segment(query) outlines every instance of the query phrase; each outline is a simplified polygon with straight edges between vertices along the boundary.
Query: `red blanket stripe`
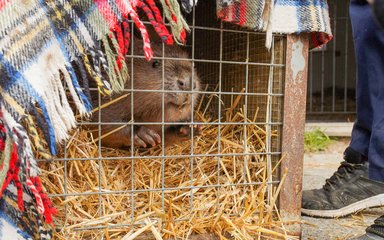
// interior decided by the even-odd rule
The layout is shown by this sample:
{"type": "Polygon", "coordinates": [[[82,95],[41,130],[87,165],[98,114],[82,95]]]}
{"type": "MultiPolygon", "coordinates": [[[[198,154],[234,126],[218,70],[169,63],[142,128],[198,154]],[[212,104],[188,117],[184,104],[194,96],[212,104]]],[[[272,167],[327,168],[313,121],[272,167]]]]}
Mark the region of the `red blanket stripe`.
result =
{"type": "Polygon", "coordinates": [[[118,22],[118,19],[109,5],[107,0],[94,0],[94,1],[100,12],[102,14],[108,25],[111,30],[114,30],[118,22]]]}
{"type": "Polygon", "coordinates": [[[169,32],[164,23],[163,19],[161,15],[161,13],[157,7],[154,1],[155,0],[146,0],[146,1],[153,12],[157,22],[159,23],[159,27],[161,28],[163,32],[168,34],[168,37],[166,41],[164,42],[167,44],[173,44],[174,42],[172,35],[169,32]]]}
{"type": "Polygon", "coordinates": [[[10,0],[0,0],[0,11],[4,8],[9,1],[10,0]]]}
{"type": "MultiPolygon", "coordinates": [[[[10,183],[13,181],[17,189],[17,194],[18,198],[17,202],[19,207],[21,211],[24,211],[24,205],[22,197],[22,186],[19,180],[19,176],[18,175],[20,168],[18,160],[17,148],[17,144],[13,144],[11,156],[9,164],[9,169],[8,171],[0,193],[0,197],[1,199],[3,193],[10,183]]],[[[4,141],[2,138],[0,141],[4,141]]]]}
{"type": "Polygon", "coordinates": [[[150,40],[145,25],[140,21],[139,17],[134,9],[137,6],[133,6],[131,5],[127,6],[122,0],[116,0],[116,3],[119,8],[120,11],[125,15],[125,14],[129,15],[134,22],[137,27],[140,31],[142,36],[144,45],[143,50],[144,48],[144,54],[147,60],[150,60],[153,56],[153,52],[150,46],[150,40]]]}
{"type": "MultiPolygon", "coordinates": [[[[13,144],[12,149],[11,156],[9,164],[9,169],[5,180],[1,188],[0,197],[1,198],[5,190],[13,180],[17,190],[17,201],[19,209],[23,212],[25,210],[24,206],[23,193],[23,187],[21,183],[19,178],[20,166],[20,162],[18,156],[18,146],[15,144],[13,144]]],[[[57,214],[57,210],[54,208],[52,203],[48,197],[44,192],[39,177],[27,177],[27,185],[33,194],[35,198],[37,205],[38,210],[40,214],[43,214],[47,223],[52,223],[52,216],[57,214]]],[[[4,146],[5,144],[3,139],[0,139],[0,146],[2,146],[0,150],[4,152],[4,146]]],[[[4,131],[4,128],[1,124],[0,127],[1,131],[4,131]]]]}
{"type": "Polygon", "coordinates": [[[124,55],[126,55],[128,53],[130,44],[131,34],[130,25],[128,21],[124,20],[122,23],[123,32],[124,38],[124,42],[125,48],[124,55]]]}
{"type": "MultiPolygon", "coordinates": [[[[106,0],[94,0],[94,1],[100,12],[103,16],[107,23],[110,29],[110,31],[116,33],[116,38],[118,43],[118,47],[117,51],[118,55],[116,59],[116,62],[119,70],[121,70],[122,66],[122,62],[124,61],[124,53],[125,46],[124,42],[121,28],[117,17],[106,0]]],[[[111,38],[115,36],[111,35],[110,35],[111,38]]]]}
{"type": "Polygon", "coordinates": [[[247,15],[247,5],[246,1],[242,1],[244,2],[244,4],[240,4],[240,16],[239,25],[242,26],[245,24],[247,15]]]}
{"type": "MultiPolygon", "coordinates": [[[[159,36],[161,37],[162,41],[168,44],[172,44],[173,42],[172,34],[171,36],[168,31],[165,27],[161,27],[161,24],[157,21],[156,20],[153,14],[151,9],[149,8],[147,4],[146,4],[142,1],[138,1],[137,7],[142,9],[146,14],[150,22],[159,36]]],[[[155,12],[154,12],[155,14],[157,13],[155,12]]]]}

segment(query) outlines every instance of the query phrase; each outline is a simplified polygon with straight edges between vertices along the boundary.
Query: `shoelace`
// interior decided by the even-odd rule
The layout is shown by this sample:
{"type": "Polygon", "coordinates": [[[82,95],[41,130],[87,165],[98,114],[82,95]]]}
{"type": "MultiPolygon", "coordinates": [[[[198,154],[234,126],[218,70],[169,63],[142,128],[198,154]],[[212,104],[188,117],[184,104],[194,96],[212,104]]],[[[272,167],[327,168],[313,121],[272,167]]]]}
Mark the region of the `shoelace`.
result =
{"type": "Polygon", "coordinates": [[[381,237],[384,237],[384,215],[375,220],[373,224],[366,229],[367,234],[368,233],[371,233],[381,237]]]}
{"type": "Polygon", "coordinates": [[[350,173],[359,168],[360,168],[361,165],[359,164],[351,164],[347,162],[344,161],[335,173],[328,179],[326,179],[326,182],[324,186],[323,187],[324,190],[334,189],[334,185],[336,185],[339,183],[341,183],[341,180],[345,178],[350,176],[350,173]]]}

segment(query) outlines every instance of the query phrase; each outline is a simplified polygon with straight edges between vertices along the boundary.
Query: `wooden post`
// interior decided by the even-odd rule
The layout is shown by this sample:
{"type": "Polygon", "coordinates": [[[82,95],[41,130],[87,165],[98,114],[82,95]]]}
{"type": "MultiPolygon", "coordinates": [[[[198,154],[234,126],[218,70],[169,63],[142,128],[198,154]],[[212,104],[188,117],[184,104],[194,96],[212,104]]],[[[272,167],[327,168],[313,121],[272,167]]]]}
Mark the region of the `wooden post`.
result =
{"type": "MultiPolygon", "coordinates": [[[[308,52],[309,46],[308,37],[305,33],[300,35],[287,35],[286,67],[284,101],[283,122],[282,145],[282,154],[284,158],[281,165],[281,176],[287,168],[288,173],[280,194],[279,201],[279,206],[283,222],[284,221],[300,221],[301,217],[302,182],[303,172],[304,142],[305,115],[306,109],[307,76],[308,64],[308,52]]],[[[295,224],[289,224],[288,227],[289,234],[296,236],[301,236],[301,227],[299,222],[295,224]]]]}

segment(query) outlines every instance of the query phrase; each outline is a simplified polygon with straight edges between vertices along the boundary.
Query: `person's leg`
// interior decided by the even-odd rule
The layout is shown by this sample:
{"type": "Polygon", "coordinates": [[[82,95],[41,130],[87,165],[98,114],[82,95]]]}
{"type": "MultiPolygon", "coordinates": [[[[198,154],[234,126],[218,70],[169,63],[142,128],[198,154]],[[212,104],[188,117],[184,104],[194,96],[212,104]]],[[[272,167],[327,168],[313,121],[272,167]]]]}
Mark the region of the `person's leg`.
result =
{"type": "Polygon", "coordinates": [[[364,156],[368,156],[368,152],[371,135],[371,132],[373,120],[373,105],[371,97],[371,92],[376,88],[374,79],[368,78],[370,70],[367,66],[368,63],[365,60],[367,56],[364,51],[364,47],[366,40],[365,33],[365,29],[372,28],[372,11],[367,2],[356,0],[352,0],[350,6],[350,17],[352,25],[357,69],[356,94],[356,120],[351,135],[350,147],[364,156]]]}
{"type": "MultiPolygon", "coordinates": [[[[379,181],[384,181],[384,99],[384,19],[384,12],[377,12],[378,9],[384,9],[384,0],[375,1],[376,13],[376,17],[379,21],[369,26],[365,26],[363,35],[355,40],[355,44],[359,46],[360,54],[361,58],[357,60],[365,62],[362,65],[367,69],[365,76],[369,81],[375,85],[375,88],[371,90],[370,95],[373,108],[373,116],[372,131],[368,150],[369,170],[369,178],[379,181]],[[383,26],[379,27],[380,19],[383,26]]],[[[371,240],[384,239],[384,216],[381,216],[370,226],[366,229],[366,233],[359,237],[353,239],[357,240],[371,240]]]]}
{"type": "Polygon", "coordinates": [[[368,157],[369,163],[369,175],[371,179],[379,181],[384,181],[384,31],[378,24],[372,11],[371,6],[363,1],[356,1],[351,1],[350,14],[353,29],[353,33],[357,65],[357,86],[356,90],[357,106],[357,118],[352,136],[350,147],[368,157]]]}
{"type": "Polygon", "coordinates": [[[384,126],[378,127],[379,124],[384,125],[384,89],[380,83],[384,80],[382,77],[383,48],[379,41],[384,41],[381,35],[382,30],[380,29],[370,6],[366,1],[352,0],[350,10],[356,53],[356,59],[358,68],[356,93],[357,97],[357,117],[352,134],[350,146],[346,149],[344,159],[347,161],[342,163],[337,172],[329,179],[326,182],[322,189],[303,191],[303,207],[302,212],[308,215],[322,217],[336,217],[343,216],[364,208],[382,205],[384,201],[384,179],[380,177],[384,166],[384,130],[384,126]],[[368,155],[369,167],[373,180],[368,178],[368,168],[364,161],[368,155]]]}
{"type": "Polygon", "coordinates": [[[369,178],[375,180],[380,181],[384,181],[384,29],[380,28],[376,25],[371,28],[366,28],[366,31],[371,32],[372,38],[367,39],[364,46],[361,51],[364,52],[365,57],[363,59],[366,63],[367,72],[366,76],[374,86],[371,91],[371,102],[373,106],[373,119],[371,135],[368,152],[369,168],[369,178]]]}

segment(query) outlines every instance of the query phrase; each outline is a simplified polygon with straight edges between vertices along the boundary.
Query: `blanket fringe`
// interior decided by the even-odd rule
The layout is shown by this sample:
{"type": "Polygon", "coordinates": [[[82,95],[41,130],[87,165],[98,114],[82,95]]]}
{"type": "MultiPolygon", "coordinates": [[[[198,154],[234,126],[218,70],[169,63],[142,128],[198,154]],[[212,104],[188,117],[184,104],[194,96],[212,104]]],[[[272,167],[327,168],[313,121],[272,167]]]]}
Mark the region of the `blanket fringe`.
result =
{"type": "Polygon", "coordinates": [[[32,142],[31,146],[34,148],[34,152],[38,155],[37,156],[43,159],[51,159],[52,157],[46,150],[44,146],[44,145],[48,145],[47,144],[44,140],[39,137],[39,133],[38,132],[37,127],[34,122],[31,115],[27,115],[25,119],[24,120],[28,136],[29,136],[32,142]]]}
{"type": "Polygon", "coordinates": [[[26,183],[28,189],[32,192],[38,208],[38,212],[44,216],[47,223],[52,223],[52,215],[56,214],[56,210],[47,196],[43,191],[42,185],[38,176],[40,173],[36,161],[31,154],[32,152],[28,136],[23,127],[14,121],[3,107],[0,116],[2,119],[0,126],[1,135],[0,142],[0,150],[2,153],[2,165],[0,169],[1,174],[0,175],[4,180],[0,193],[0,198],[1,198],[5,190],[12,182],[17,189],[17,203],[19,208],[23,213],[24,209],[23,188],[23,183],[26,183]]]}
{"type": "Polygon", "coordinates": [[[163,7],[165,15],[172,27],[172,32],[175,37],[176,42],[180,44],[184,44],[186,40],[186,31],[190,32],[190,29],[188,25],[182,16],[180,9],[179,3],[175,0],[160,0],[161,3],[163,7]]]}
{"type": "Polygon", "coordinates": [[[266,41],[265,45],[268,50],[270,50],[272,45],[273,37],[273,26],[274,8],[274,0],[270,0],[269,3],[269,5],[267,9],[269,13],[268,20],[267,19],[266,34],[266,41]]]}

